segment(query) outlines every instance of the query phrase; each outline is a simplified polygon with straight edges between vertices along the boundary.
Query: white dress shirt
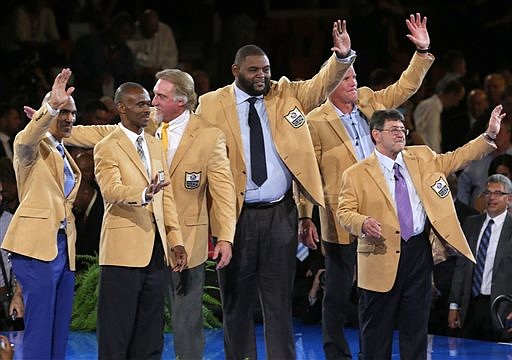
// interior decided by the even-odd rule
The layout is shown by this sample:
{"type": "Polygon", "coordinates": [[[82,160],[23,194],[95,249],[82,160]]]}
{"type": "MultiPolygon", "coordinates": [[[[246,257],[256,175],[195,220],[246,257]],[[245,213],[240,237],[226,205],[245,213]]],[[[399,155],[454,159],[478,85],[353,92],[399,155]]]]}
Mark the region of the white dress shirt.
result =
{"type": "Polygon", "coordinates": [[[421,201],[415,188],[401,153],[398,154],[396,159],[394,160],[382,154],[375,148],[375,153],[385,178],[388,189],[395,204],[395,208],[396,210],[395,189],[395,184],[396,184],[393,167],[396,162],[400,165],[400,170],[406,182],[413,215],[413,236],[423,232],[426,220],[426,214],[421,201]]]}

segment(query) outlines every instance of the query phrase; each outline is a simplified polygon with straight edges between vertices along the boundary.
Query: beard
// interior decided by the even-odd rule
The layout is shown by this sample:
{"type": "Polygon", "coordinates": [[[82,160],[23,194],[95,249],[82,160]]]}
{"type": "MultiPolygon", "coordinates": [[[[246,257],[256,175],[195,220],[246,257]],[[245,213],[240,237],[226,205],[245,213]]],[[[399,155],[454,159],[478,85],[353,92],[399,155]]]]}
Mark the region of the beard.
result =
{"type": "Polygon", "coordinates": [[[249,80],[241,76],[240,75],[237,79],[237,84],[241,90],[252,96],[266,95],[269,91],[270,87],[270,79],[265,77],[264,81],[264,85],[263,89],[259,90],[254,88],[254,84],[249,80]]]}

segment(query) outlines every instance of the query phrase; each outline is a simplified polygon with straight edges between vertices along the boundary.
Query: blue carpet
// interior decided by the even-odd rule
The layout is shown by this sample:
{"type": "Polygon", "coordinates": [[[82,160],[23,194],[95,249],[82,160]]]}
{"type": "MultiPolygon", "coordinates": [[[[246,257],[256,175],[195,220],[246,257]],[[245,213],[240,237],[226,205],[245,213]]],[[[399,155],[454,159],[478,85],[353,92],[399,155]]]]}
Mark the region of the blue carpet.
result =
{"type": "MultiPolygon", "coordinates": [[[[466,359],[477,360],[512,359],[512,344],[506,344],[437,336],[429,336],[429,358],[434,360],[449,359],[466,359]]],[[[319,325],[304,325],[295,323],[295,342],[298,360],[317,360],[324,359],[321,341],[321,329],[319,325]]],[[[78,360],[89,360],[97,358],[97,345],[95,333],[83,332],[72,332],[68,342],[67,359],[78,360]]],[[[224,359],[223,350],[223,332],[221,328],[217,330],[206,330],[205,360],[219,360],[224,359]]],[[[351,347],[355,359],[357,359],[358,345],[358,336],[357,329],[347,328],[346,335],[351,347]]],[[[264,359],[264,343],[262,325],[257,325],[256,331],[259,359],[264,359]]],[[[172,334],[166,333],[163,359],[173,359],[172,334]]],[[[22,340],[23,332],[13,332],[6,334],[17,347],[22,340]]],[[[393,348],[393,358],[399,359],[398,350],[398,338],[395,333],[393,348]]]]}

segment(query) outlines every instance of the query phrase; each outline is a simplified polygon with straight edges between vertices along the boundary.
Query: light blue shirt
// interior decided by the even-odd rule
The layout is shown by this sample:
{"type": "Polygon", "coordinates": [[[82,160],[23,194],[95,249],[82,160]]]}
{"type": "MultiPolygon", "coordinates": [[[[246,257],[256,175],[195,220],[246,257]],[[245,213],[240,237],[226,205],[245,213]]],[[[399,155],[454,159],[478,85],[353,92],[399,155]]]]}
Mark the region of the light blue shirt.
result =
{"type": "Polygon", "coordinates": [[[247,179],[246,183],[245,202],[271,202],[279,200],[290,190],[292,178],[291,174],[280,157],[275,147],[270,128],[268,116],[264,102],[263,96],[258,96],[254,106],[261,120],[265,151],[267,174],[267,180],[259,187],[252,181],[250,147],[250,128],[248,124],[249,104],[247,101],[251,96],[240,89],[235,84],[234,88],[235,92],[236,104],[241,134],[241,137],[245,162],[247,179]]]}
{"type": "Polygon", "coordinates": [[[370,130],[367,121],[361,114],[357,106],[355,105],[350,113],[345,114],[333,104],[332,105],[335,110],[351,139],[352,144],[356,154],[358,162],[368,157],[373,151],[375,147],[371,139],[370,130]]]}
{"type": "Polygon", "coordinates": [[[426,221],[426,213],[411,178],[401,153],[398,154],[396,159],[394,160],[382,154],[376,149],[375,153],[383,173],[390,193],[396,208],[395,191],[395,180],[393,167],[395,162],[400,165],[400,171],[406,182],[413,215],[413,235],[417,235],[423,232],[426,221]]]}

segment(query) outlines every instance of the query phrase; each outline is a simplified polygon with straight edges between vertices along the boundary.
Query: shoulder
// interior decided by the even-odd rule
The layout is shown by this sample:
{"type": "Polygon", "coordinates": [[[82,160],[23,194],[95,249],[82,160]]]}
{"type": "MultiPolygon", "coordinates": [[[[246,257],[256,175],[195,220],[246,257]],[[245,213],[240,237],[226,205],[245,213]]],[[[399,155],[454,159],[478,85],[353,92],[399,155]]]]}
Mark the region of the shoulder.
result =
{"type": "Polygon", "coordinates": [[[110,146],[110,145],[118,140],[123,133],[119,126],[116,126],[116,127],[111,133],[107,135],[100,141],[96,144],[95,149],[98,147],[110,146]]]}
{"type": "Polygon", "coordinates": [[[205,102],[216,101],[218,100],[218,97],[223,97],[228,96],[232,93],[233,89],[233,85],[231,84],[230,84],[216,90],[208,92],[204,94],[199,97],[199,102],[200,104],[204,104],[205,102]]]}
{"type": "Polygon", "coordinates": [[[308,122],[313,123],[321,121],[325,115],[332,111],[333,112],[335,111],[329,101],[327,101],[322,104],[311,111],[306,115],[308,122]]]}

